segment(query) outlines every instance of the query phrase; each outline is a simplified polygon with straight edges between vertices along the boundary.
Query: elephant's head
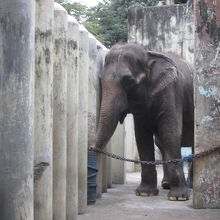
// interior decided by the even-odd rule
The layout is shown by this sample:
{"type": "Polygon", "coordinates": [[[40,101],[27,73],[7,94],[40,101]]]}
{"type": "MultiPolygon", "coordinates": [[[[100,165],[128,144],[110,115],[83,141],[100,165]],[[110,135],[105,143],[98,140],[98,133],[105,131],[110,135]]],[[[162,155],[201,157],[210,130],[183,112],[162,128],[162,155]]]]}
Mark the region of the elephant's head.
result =
{"type": "MultiPolygon", "coordinates": [[[[150,77],[151,67],[155,61],[151,56],[153,54],[146,51],[140,46],[136,44],[118,44],[112,48],[106,56],[105,63],[101,76],[102,95],[100,115],[96,138],[95,148],[104,148],[114,132],[119,121],[122,124],[127,113],[134,113],[137,109],[137,105],[144,103],[145,95],[142,93],[145,93],[146,89],[142,90],[147,86],[150,77]],[[131,104],[136,102],[136,106],[131,104]]],[[[158,92],[160,87],[166,86],[169,82],[167,77],[167,83],[160,82],[155,86],[153,86],[152,95],[158,92]]],[[[155,57],[164,55],[155,53],[155,57]]],[[[150,88],[153,85],[149,85],[150,88]]],[[[174,69],[170,71],[175,71],[174,69]]]]}

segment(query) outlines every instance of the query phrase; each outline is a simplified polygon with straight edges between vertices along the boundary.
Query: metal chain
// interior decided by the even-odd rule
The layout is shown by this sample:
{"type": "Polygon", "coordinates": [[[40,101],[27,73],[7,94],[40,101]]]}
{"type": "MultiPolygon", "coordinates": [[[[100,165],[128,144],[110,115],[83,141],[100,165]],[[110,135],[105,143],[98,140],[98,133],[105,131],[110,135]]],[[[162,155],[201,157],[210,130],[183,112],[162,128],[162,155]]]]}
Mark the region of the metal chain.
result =
{"type": "MultiPolygon", "coordinates": [[[[92,147],[88,147],[89,151],[98,152],[96,153],[101,153],[109,157],[123,161],[132,162],[140,164],[149,165],[157,165],[166,164],[175,163],[173,164],[181,163],[179,162],[183,159],[175,159],[164,161],[145,161],[130,159],[119,156],[109,152],[104,151],[104,150],[92,147]]],[[[191,159],[196,159],[201,158],[214,152],[218,150],[220,150],[220,146],[218,147],[217,147],[192,155],[191,159]]]]}

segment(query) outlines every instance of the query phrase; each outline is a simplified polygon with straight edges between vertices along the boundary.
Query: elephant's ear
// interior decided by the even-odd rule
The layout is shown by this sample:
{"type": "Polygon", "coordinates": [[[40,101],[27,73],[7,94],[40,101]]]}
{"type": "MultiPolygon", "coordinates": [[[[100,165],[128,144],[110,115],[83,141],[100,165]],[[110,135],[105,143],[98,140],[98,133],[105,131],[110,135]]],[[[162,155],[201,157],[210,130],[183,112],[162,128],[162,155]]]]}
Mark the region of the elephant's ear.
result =
{"type": "Polygon", "coordinates": [[[164,71],[160,73],[161,77],[159,78],[157,83],[156,84],[154,88],[153,86],[152,92],[150,94],[151,97],[154,96],[164,89],[170,84],[175,81],[176,81],[178,73],[176,67],[172,66],[171,67],[167,67],[164,71]]]}

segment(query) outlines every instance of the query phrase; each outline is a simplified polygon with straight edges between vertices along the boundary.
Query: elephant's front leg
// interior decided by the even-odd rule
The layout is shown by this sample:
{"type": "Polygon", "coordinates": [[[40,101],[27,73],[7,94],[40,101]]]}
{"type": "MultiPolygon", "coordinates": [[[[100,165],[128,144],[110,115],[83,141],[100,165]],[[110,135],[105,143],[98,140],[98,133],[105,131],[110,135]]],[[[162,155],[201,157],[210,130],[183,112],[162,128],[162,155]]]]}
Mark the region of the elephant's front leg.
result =
{"type": "MultiPolygon", "coordinates": [[[[135,119],[135,131],[136,141],[138,149],[140,160],[145,161],[155,161],[154,150],[153,134],[146,129],[142,120],[135,119]]],[[[141,165],[142,170],[141,175],[141,183],[136,190],[136,195],[141,196],[154,196],[158,195],[157,182],[157,174],[155,165],[145,165],[141,165]]]]}
{"type": "MultiPolygon", "coordinates": [[[[163,164],[163,175],[164,175],[162,180],[161,185],[163,189],[170,189],[170,185],[168,175],[168,169],[166,164],[163,164]]],[[[164,150],[157,134],[155,134],[155,143],[160,150],[162,157],[162,161],[165,161],[165,155],[164,150]]]]}
{"type": "MultiPolygon", "coordinates": [[[[170,190],[168,194],[168,199],[172,201],[185,201],[189,199],[189,190],[187,187],[187,186],[184,175],[183,170],[179,165],[180,164],[169,164],[168,166],[167,164],[168,170],[169,179],[170,185],[170,190]]],[[[170,158],[172,157],[167,157],[168,160],[172,159],[170,158]]],[[[173,156],[172,158],[174,158],[173,156]]]]}
{"type": "MultiPolygon", "coordinates": [[[[168,178],[170,186],[170,190],[168,194],[168,199],[174,201],[178,200],[180,201],[184,201],[189,199],[189,191],[187,187],[182,167],[181,168],[179,164],[174,163],[170,163],[166,165],[167,169],[168,178]]],[[[181,140],[181,128],[178,128],[178,125],[174,126],[169,126],[169,130],[167,127],[167,122],[165,125],[161,125],[160,128],[160,133],[159,137],[161,141],[162,145],[163,146],[161,146],[164,152],[164,158],[165,160],[169,160],[181,158],[180,146],[181,140]]]]}

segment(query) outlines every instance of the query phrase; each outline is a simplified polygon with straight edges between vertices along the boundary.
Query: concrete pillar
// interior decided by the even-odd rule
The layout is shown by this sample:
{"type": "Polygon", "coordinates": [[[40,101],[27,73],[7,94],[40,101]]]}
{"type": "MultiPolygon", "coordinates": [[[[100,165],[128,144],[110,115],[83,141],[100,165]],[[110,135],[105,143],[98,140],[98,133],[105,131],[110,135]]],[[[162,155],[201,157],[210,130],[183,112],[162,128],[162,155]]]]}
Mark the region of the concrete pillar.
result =
{"type": "MultiPolygon", "coordinates": [[[[97,197],[100,198],[102,193],[104,192],[108,192],[107,191],[108,184],[110,188],[112,184],[111,177],[111,159],[107,158],[101,154],[97,154],[97,167],[98,171],[97,178],[97,197]]],[[[100,87],[101,89],[100,78],[100,74],[102,70],[104,63],[106,53],[107,55],[108,50],[98,41],[97,42],[97,46],[98,52],[97,59],[96,64],[97,62],[97,96],[97,119],[98,117],[99,117],[99,113],[101,102],[101,92],[100,87]]],[[[110,142],[106,148],[108,150],[110,150],[110,142]]],[[[97,120],[97,124],[98,122],[98,118],[97,120]]]]}
{"type": "Polygon", "coordinates": [[[103,55],[103,46],[97,39],[96,45],[97,43],[97,53],[96,68],[97,82],[96,86],[97,86],[96,88],[97,92],[96,101],[97,105],[96,103],[96,109],[97,123],[97,127],[98,125],[99,116],[100,112],[101,100],[101,72],[103,68],[104,64],[104,61],[105,57],[103,55]]]}
{"type": "MultiPolygon", "coordinates": [[[[220,101],[220,24],[220,1],[205,0],[194,0],[195,10],[196,41],[195,46],[195,70],[196,68],[195,83],[195,153],[197,153],[211,149],[220,146],[220,113],[219,109],[220,101]]],[[[194,166],[193,195],[193,204],[194,208],[220,208],[220,151],[219,151],[195,160],[194,166]]]]}
{"type": "MultiPolygon", "coordinates": [[[[97,48],[96,39],[90,32],[89,34],[89,73],[88,78],[89,76],[88,83],[88,132],[88,146],[94,146],[95,142],[96,129],[97,123],[97,109],[96,104],[97,106],[97,98],[96,96],[98,95],[97,90],[98,77],[96,73],[96,67],[97,55],[98,51],[97,48]]],[[[88,166],[92,166],[92,167],[96,168],[96,154],[93,152],[89,152],[88,155],[88,166]]],[[[91,187],[91,183],[89,181],[88,183],[88,187],[91,187]]]]}
{"type": "Polygon", "coordinates": [[[68,31],[67,68],[67,171],[66,206],[66,220],[73,220],[77,219],[78,211],[78,95],[79,83],[78,74],[79,44],[79,25],[75,18],[69,15],[68,18],[68,31]]]}
{"type": "MultiPolygon", "coordinates": [[[[102,158],[102,193],[108,192],[107,191],[107,168],[108,160],[107,156],[104,155],[102,158]]],[[[109,143],[106,147],[107,152],[109,147],[109,143]]]]}
{"type": "MultiPolygon", "coordinates": [[[[118,125],[114,134],[111,140],[112,146],[112,152],[123,157],[125,153],[124,150],[124,125],[118,124],[118,125]]],[[[125,163],[124,161],[116,160],[116,158],[112,164],[112,182],[116,184],[124,184],[125,180],[125,163]]]]}
{"type": "Polygon", "coordinates": [[[35,2],[36,11],[35,14],[36,19],[35,28],[35,136],[34,140],[35,148],[34,160],[35,168],[38,172],[38,175],[35,175],[34,190],[34,218],[37,220],[52,220],[52,167],[53,163],[52,158],[52,144],[53,122],[52,110],[53,84],[53,40],[52,36],[53,30],[54,13],[53,0],[39,0],[35,2]]]}
{"type": "Polygon", "coordinates": [[[60,4],[54,3],[55,10],[54,13],[54,69],[53,102],[53,220],[62,220],[66,219],[66,149],[66,140],[67,138],[66,131],[67,107],[66,109],[67,91],[67,41],[68,19],[67,12],[60,4]]]}
{"type": "Polygon", "coordinates": [[[97,52],[98,54],[96,39],[92,34],[89,34],[89,67],[88,96],[88,131],[89,129],[88,136],[88,146],[94,145],[95,141],[96,128],[97,124],[97,119],[96,110],[97,102],[96,98],[97,94],[97,85],[98,77],[96,73],[96,68],[97,52]]]}
{"type": "Polygon", "coordinates": [[[97,178],[97,189],[96,187],[97,198],[101,198],[102,190],[102,166],[103,155],[101,154],[97,154],[96,163],[96,168],[98,169],[97,178]]]}
{"type": "MultiPolygon", "coordinates": [[[[104,156],[103,157],[103,166],[102,183],[102,191],[103,193],[107,192],[107,188],[111,188],[112,186],[112,159],[110,157],[104,156]]],[[[113,151],[111,149],[111,142],[110,140],[106,147],[106,151],[109,152],[113,151]]]]}
{"type": "MultiPolygon", "coordinates": [[[[111,163],[110,161],[111,159],[105,156],[101,156],[102,160],[102,167],[102,193],[103,193],[107,192],[108,184],[108,174],[111,173],[109,169],[111,169],[111,163]]],[[[101,70],[104,64],[105,57],[108,51],[106,47],[104,46],[103,46],[99,41],[97,45],[98,45],[101,58],[102,62],[102,65],[101,70]]],[[[110,142],[109,142],[106,147],[106,149],[108,152],[111,148],[110,142]]],[[[111,179],[111,176],[110,177],[111,179]]],[[[109,180],[110,182],[110,179],[109,180]]]]}
{"type": "MultiPolygon", "coordinates": [[[[134,131],[134,127],[133,116],[131,115],[127,115],[124,122],[125,136],[125,155],[126,157],[131,159],[135,159],[135,151],[136,145],[134,131]]],[[[128,172],[134,172],[134,163],[129,162],[125,162],[125,170],[128,172]]]]}
{"type": "Polygon", "coordinates": [[[79,214],[84,214],[86,209],[87,203],[87,164],[88,158],[87,160],[88,148],[88,83],[89,61],[89,42],[88,31],[84,27],[80,25],[79,32],[79,112],[78,119],[79,123],[78,130],[79,134],[78,145],[78,158],[79,162],[78,171],[78,176],[79,180],[78,182],[79,186],[78,191],[79,189],[78,196],[78,202],[79,214]]]}
{"type": "MultiPolygon", "coordinates": [[[[97,40],[97,49],[98,51],[96,65],[96,72],[98,80],[97,85],[97,90],[98,94],[96,99],[97,105],[96,113],[97,117],[97,125],[98,123],[100,110],[101,100],[101,91],[100,74],[102,70],[104,62],[103,54],[102,53],[103,49],[103,45],[97,40]]],[[[96,168],[98,169],[97,178],[97,189],[96,187],[97,198],[101,198],[102,190],[102,161],[103,155],[101,154],[97,154],[96,161],[96,168]]]]}
{"type": "Polygon", "coordinates": [[[33,182],[34,130],[33,122],[34,116],[34,61],[35,47],[34,38],[35,2],[23,0],[11,0],[5,1],[1,0],[0,3],[0,81],[0,216],[1,220],[17,220],[24,219],[33,220],[33,182]]]}
{"type": "MultiPolygon", "coordinates": [[[[107,171],[106,169],[107,177],[107,188],[112,188],[112,158],[108,157],[107,160],[107,171]]],[[[112,146],[111,139],[109,143],[108,142],[107,150],[108,152],[112,152],[112,146]]]]}

